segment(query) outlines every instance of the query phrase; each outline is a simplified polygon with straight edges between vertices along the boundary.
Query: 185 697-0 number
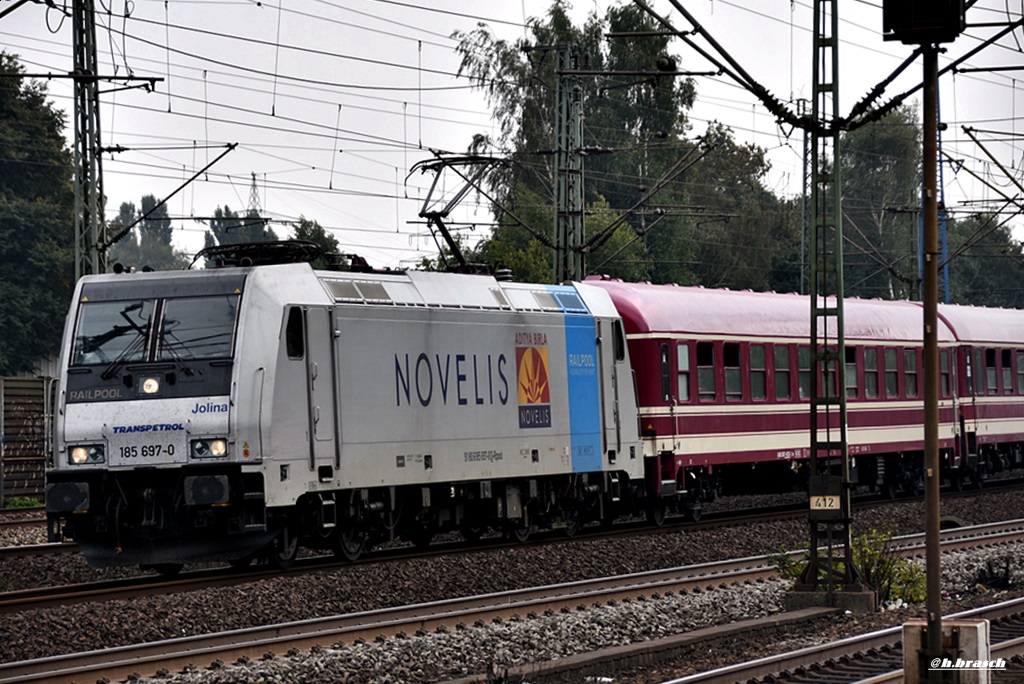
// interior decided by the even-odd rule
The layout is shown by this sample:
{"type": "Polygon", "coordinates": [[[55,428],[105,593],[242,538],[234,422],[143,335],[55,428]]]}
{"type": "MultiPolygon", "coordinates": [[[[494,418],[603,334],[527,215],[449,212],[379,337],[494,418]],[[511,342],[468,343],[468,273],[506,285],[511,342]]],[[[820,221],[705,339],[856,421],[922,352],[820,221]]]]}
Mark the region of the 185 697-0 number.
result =
{"type": "Polygon", "coordinates": [[[167,445],[126,445],[120,447],[120,456],[123,458],[151,458],[163,455],[174,456],[175,449],[173,444],[167,445]]]}

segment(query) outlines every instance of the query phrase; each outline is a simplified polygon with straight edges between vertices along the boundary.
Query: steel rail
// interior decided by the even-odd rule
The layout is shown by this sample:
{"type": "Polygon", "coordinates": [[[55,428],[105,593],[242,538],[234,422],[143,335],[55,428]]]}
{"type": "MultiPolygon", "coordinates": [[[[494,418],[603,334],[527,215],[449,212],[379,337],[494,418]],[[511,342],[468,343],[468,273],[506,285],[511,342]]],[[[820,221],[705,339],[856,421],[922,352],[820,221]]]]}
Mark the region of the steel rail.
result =
{"type": "MultiPolygon", "coordinates": [[[[281,647],[307,649],[315,645],[332,645],[338,641],[432,630],[440,626],[521,615],[532,611],[572,609],[589,604],[672,592],[693,591],[759,581],[776,576],[769,555],[653,571],[624,576],[594,579],[410,606],[237,630],[218,634],[195,636],[22,662],[0,664],[0,684],[17,681],[50,683],[67,680],[71,674],[123,679],[133,673],[154,674],[157,669],[177,670],[197,660],[231,660],[244,656],[254,659],[281,647]]],[[[968,542],[965,537],[972,529],[985,544],[996,543],[1004,534],[1019,539],[1024,531],[1024,520],[943,531],[955,549],[968,542]]],[[[911,535],[898,539],[912,554],[923,535],[911,535]]]]}

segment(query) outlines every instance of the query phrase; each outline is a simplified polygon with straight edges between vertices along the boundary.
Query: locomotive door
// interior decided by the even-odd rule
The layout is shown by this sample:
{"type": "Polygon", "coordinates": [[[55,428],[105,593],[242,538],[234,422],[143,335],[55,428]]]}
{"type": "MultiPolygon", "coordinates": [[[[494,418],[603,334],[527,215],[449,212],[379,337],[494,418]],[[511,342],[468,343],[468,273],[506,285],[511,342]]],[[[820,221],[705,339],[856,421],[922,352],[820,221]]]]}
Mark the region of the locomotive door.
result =
{"type": "Polygon", "coordinates": [[[598,343],[603,431],[605,451],[613,450],[618,454],[621,450],[621,432],[619,402],[619,366],[624,357],[624,341],[620,322],[606,319],[598,319],[598,343]]]}
{"type": "Polygon", "coordinates": [[[310,307],[307,311],[306,319],[307,361],[307,389],[310,443],[309,461],[311,471],[326,466],[325,473],[330,473],[335,460],[336,430],[334,335],[331,313],[328,309],[310,307]]]}

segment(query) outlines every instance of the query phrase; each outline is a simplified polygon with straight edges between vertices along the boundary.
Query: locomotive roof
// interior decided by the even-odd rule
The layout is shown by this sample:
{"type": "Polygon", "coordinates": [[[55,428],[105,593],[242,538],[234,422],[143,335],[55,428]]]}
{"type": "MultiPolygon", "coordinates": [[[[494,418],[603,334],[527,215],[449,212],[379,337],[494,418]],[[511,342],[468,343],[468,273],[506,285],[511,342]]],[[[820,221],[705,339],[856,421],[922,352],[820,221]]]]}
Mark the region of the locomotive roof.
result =
{"type": "MultiPolygon", "coordinates": [[[[766,293],[626,282],[602,279],[588,279],[586,283],[606,289],[623,319],[628,334],[673,333],[727,336],[810,339],[810,311],[808,297],[796,294],[766,293]]],[[[847,340],[921,341],[923,335],[922,310],[917,302],[847,299],[843,301],[847,340]]],[[[944,325],[940,325],[939,341],[952,341],[952,332],[944,325]]]]}

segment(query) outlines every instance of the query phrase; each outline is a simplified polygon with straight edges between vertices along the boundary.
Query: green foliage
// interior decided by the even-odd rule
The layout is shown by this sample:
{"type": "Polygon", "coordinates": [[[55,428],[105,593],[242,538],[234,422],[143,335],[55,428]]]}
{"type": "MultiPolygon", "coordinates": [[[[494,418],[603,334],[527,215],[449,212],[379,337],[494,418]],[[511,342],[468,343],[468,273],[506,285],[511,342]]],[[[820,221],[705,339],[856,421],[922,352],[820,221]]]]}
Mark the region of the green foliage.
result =
{"type": "Polygon", "coordinates": [[[900,599],[908,603],[922,603],[926,598],[926,578],[923,569],[918,565],[897,555],[892,548],[891,541],[896,529],[890,524],[886,524],[880,529],[873,529],[853,539],[854,562],[868,585],[875,589],[881,602],[900,599]]]}
{"type": "MultiPolygon", "coordinates": [[[[46,86],[15,76],[0,79],[0,331],[0,376],[33,371],[38,360],[57,353],[70,300],[74,277],[74,227],[72,179],[72,158],[63,138],[64,121],[62,113],[47,101],[46,86]]],[[[13,55],[0,51],[0,73],[11,75],[23,74],[24,70],[13,55]]]]}
{"type": "Polygon", "coordinates": [[[173,227],[165,204],[160,204],[152,194],[141,197],[141,209],[137,212],[134,203],[121,203],[119,214],[109,226],[109,232],[112,237],[118,235],[129,226],[134,226],[125,236],[111,247],[108,257],[111,264],[117,263],[140,270],[147,267],[153,270],[180,270],[188,267],[190,261],[183,252],[174,249],[172,242],[173,227]],[[136,223],[144,215],[146,218],[136,223]]]}
{"type": "MultiPolygon", "coordinates": [[[[336,254],[340,251],[337,239],[326,231],[318,222],[309,220],[300,215],[299,221],[294,226],[294,239],[312,242],[320,246],[325,254],[336,254]]],[[[326,259],[318,259],[313,264],[313,268],[323,268],[327,266],[326,259]]]]}
{"type": "Polygon", "coordinates": [[[42,502],[34,497],[13,497],[6,500],[5,505],[5,509],[36,508],[42,506],[42,502]]]}
{"type": "Polygon", "coordinates": [[[275,232],[268,225],[267,220],[251,210],[242,215],[232,211],[226,204],[223,208],[217,206],[210,224],[210,229],[205,234],[205,246],[224,245],[268,241],[275,241],[279,239],[275,232]]]}
{"type": "MultiPolygon", "coordinates": [[[[891,543],[896,529],[889,523],[878,529],[871,529],[866,534],[854,537],[852,541],[854,563],[866,583],[876,591],[880,602],[892,601],[900,599],[907,603],[922,603],[926,598],[926,580],[924,571],[919,565],[901,557],[894,551],[891,543]]],[[[804,543],[803,556],[794,558],[789,552],[783,551],[769,556],[769,560],[776,568],[780,576],[788,580],[794,580],[801,576],[806,568],[809,544],[804,543]]],[[[841,570],[843,564],[840,560],[837,564],[841,570]]]]}

